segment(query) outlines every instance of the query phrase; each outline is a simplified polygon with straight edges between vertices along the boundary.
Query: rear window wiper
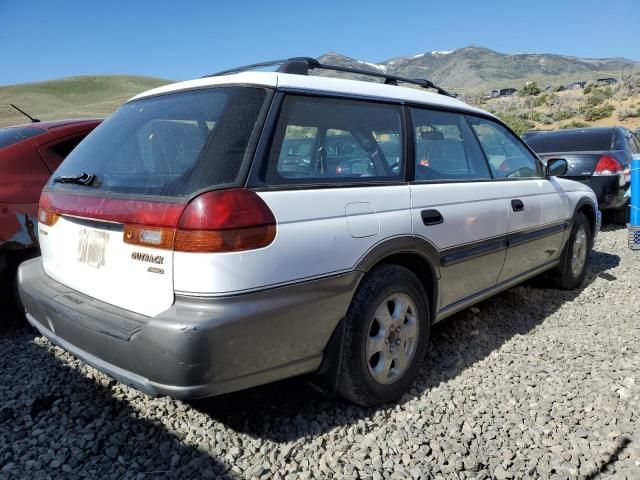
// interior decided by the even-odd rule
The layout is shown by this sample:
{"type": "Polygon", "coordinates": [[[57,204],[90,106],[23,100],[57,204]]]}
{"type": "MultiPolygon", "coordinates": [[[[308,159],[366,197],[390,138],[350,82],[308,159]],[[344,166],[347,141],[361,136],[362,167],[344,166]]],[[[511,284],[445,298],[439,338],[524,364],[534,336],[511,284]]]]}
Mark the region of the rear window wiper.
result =
{"type": "Polygon", "coordinates": [[[86,172],[82,172],[81,174],[73,176],[59,176],[54,178],[53,182],[58,183],[77,184],[82,185],[89,186],[95,181],[96,177],[94,174],[87,174],[86,172]]]}

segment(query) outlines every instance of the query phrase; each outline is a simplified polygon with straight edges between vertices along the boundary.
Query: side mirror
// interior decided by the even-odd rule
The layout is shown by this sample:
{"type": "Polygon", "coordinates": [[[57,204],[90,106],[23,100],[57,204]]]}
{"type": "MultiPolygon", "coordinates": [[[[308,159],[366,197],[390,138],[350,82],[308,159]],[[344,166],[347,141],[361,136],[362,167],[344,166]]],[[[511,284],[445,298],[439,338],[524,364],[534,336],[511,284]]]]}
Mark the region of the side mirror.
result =
{"type": "Polygon", "coordinates": [[[566,159],[560,158],[553,158],[548,160],[546,164],[545,169],[546,176],[561,176],[565,175],[568,169],[568,164],[566,159]]]}

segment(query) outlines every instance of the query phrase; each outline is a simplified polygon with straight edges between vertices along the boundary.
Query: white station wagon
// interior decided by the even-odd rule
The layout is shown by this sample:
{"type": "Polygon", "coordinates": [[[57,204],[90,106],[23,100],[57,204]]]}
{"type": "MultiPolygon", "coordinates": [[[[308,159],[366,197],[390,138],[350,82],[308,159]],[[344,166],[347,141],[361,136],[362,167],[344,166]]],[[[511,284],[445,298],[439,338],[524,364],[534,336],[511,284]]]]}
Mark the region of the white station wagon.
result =
{"type": "Polygon", "coordinates": [[[453,98],[430,82],[319,64],[315,59],[297,58],[282,62],[276,72],[254,72],[253,66],[155,89],[134,97],[90,134],[65,160],[42,192],[38,226],[42,257],[24,263],[19,270],[20,294],[29,322],[54,343],[120,381],[149,394],[191,398],[221,394],[301,374],[315,373],[319,382],[334,393],[363,406],[397,400],[413,382],[429,344],[430,325],[544,271],[558,288],[571,289],[581,286],[600,221],[595,194],[580,183],[556,178],[566,170],[566,160],[552,158],[545,166],[525,144],[497,118],[453,98]],[[382,77],[384,84],[307,75],[312,69],[336,70],[382,77]],[[426,88],[403,88],[399,81],[426,88]]]}

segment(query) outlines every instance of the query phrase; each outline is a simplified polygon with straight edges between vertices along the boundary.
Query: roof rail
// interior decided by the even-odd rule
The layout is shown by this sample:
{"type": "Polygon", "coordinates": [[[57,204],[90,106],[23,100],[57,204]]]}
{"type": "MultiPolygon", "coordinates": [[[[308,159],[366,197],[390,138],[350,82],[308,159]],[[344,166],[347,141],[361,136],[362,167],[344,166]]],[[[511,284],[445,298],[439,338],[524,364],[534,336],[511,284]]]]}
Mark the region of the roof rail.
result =
{"type": "Polygon", "coordinates": [[[292,58],[270,61],[248,65],[226,70],[205,76],[202,78],[232,74],[255,69],[279,65],[278,72],[302,75],[307,75],[310,69],[321,69],[348,73],[383,78],[385,84],[398,86],[398,82],[405,83],[414,84],[426,89],[434,89],[440,94],[455,98],[455,96],[427,79],[412,79],[380,72],[341,66],[323,64],[311,57],[294,57],[292,58]]]}

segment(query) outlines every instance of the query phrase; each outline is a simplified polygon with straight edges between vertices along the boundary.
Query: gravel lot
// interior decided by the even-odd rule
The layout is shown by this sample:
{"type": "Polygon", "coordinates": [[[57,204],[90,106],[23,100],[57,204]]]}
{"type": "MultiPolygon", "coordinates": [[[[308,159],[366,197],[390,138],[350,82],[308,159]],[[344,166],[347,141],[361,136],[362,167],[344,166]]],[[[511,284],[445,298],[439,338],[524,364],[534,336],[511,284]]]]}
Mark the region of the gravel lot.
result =
{"type": "Polygon", "coordinates": [[[414,389],[398,404],[378,409],[365,409],[319,397],[301,380],[293,380],[217,398],[188,403],[163,398],[154,400],[109,379],[25,328],[0,335],[0,478],[386,478],[504,479],[513,478],[601,478],[640,479],[640,254],[626,248],[626,229],[603,231],[592,255],[591,273],[582,291],[562,292],[544,288],[542,281],[515,288],[459,314],[434,329],[433,344],[414,389]]]}

